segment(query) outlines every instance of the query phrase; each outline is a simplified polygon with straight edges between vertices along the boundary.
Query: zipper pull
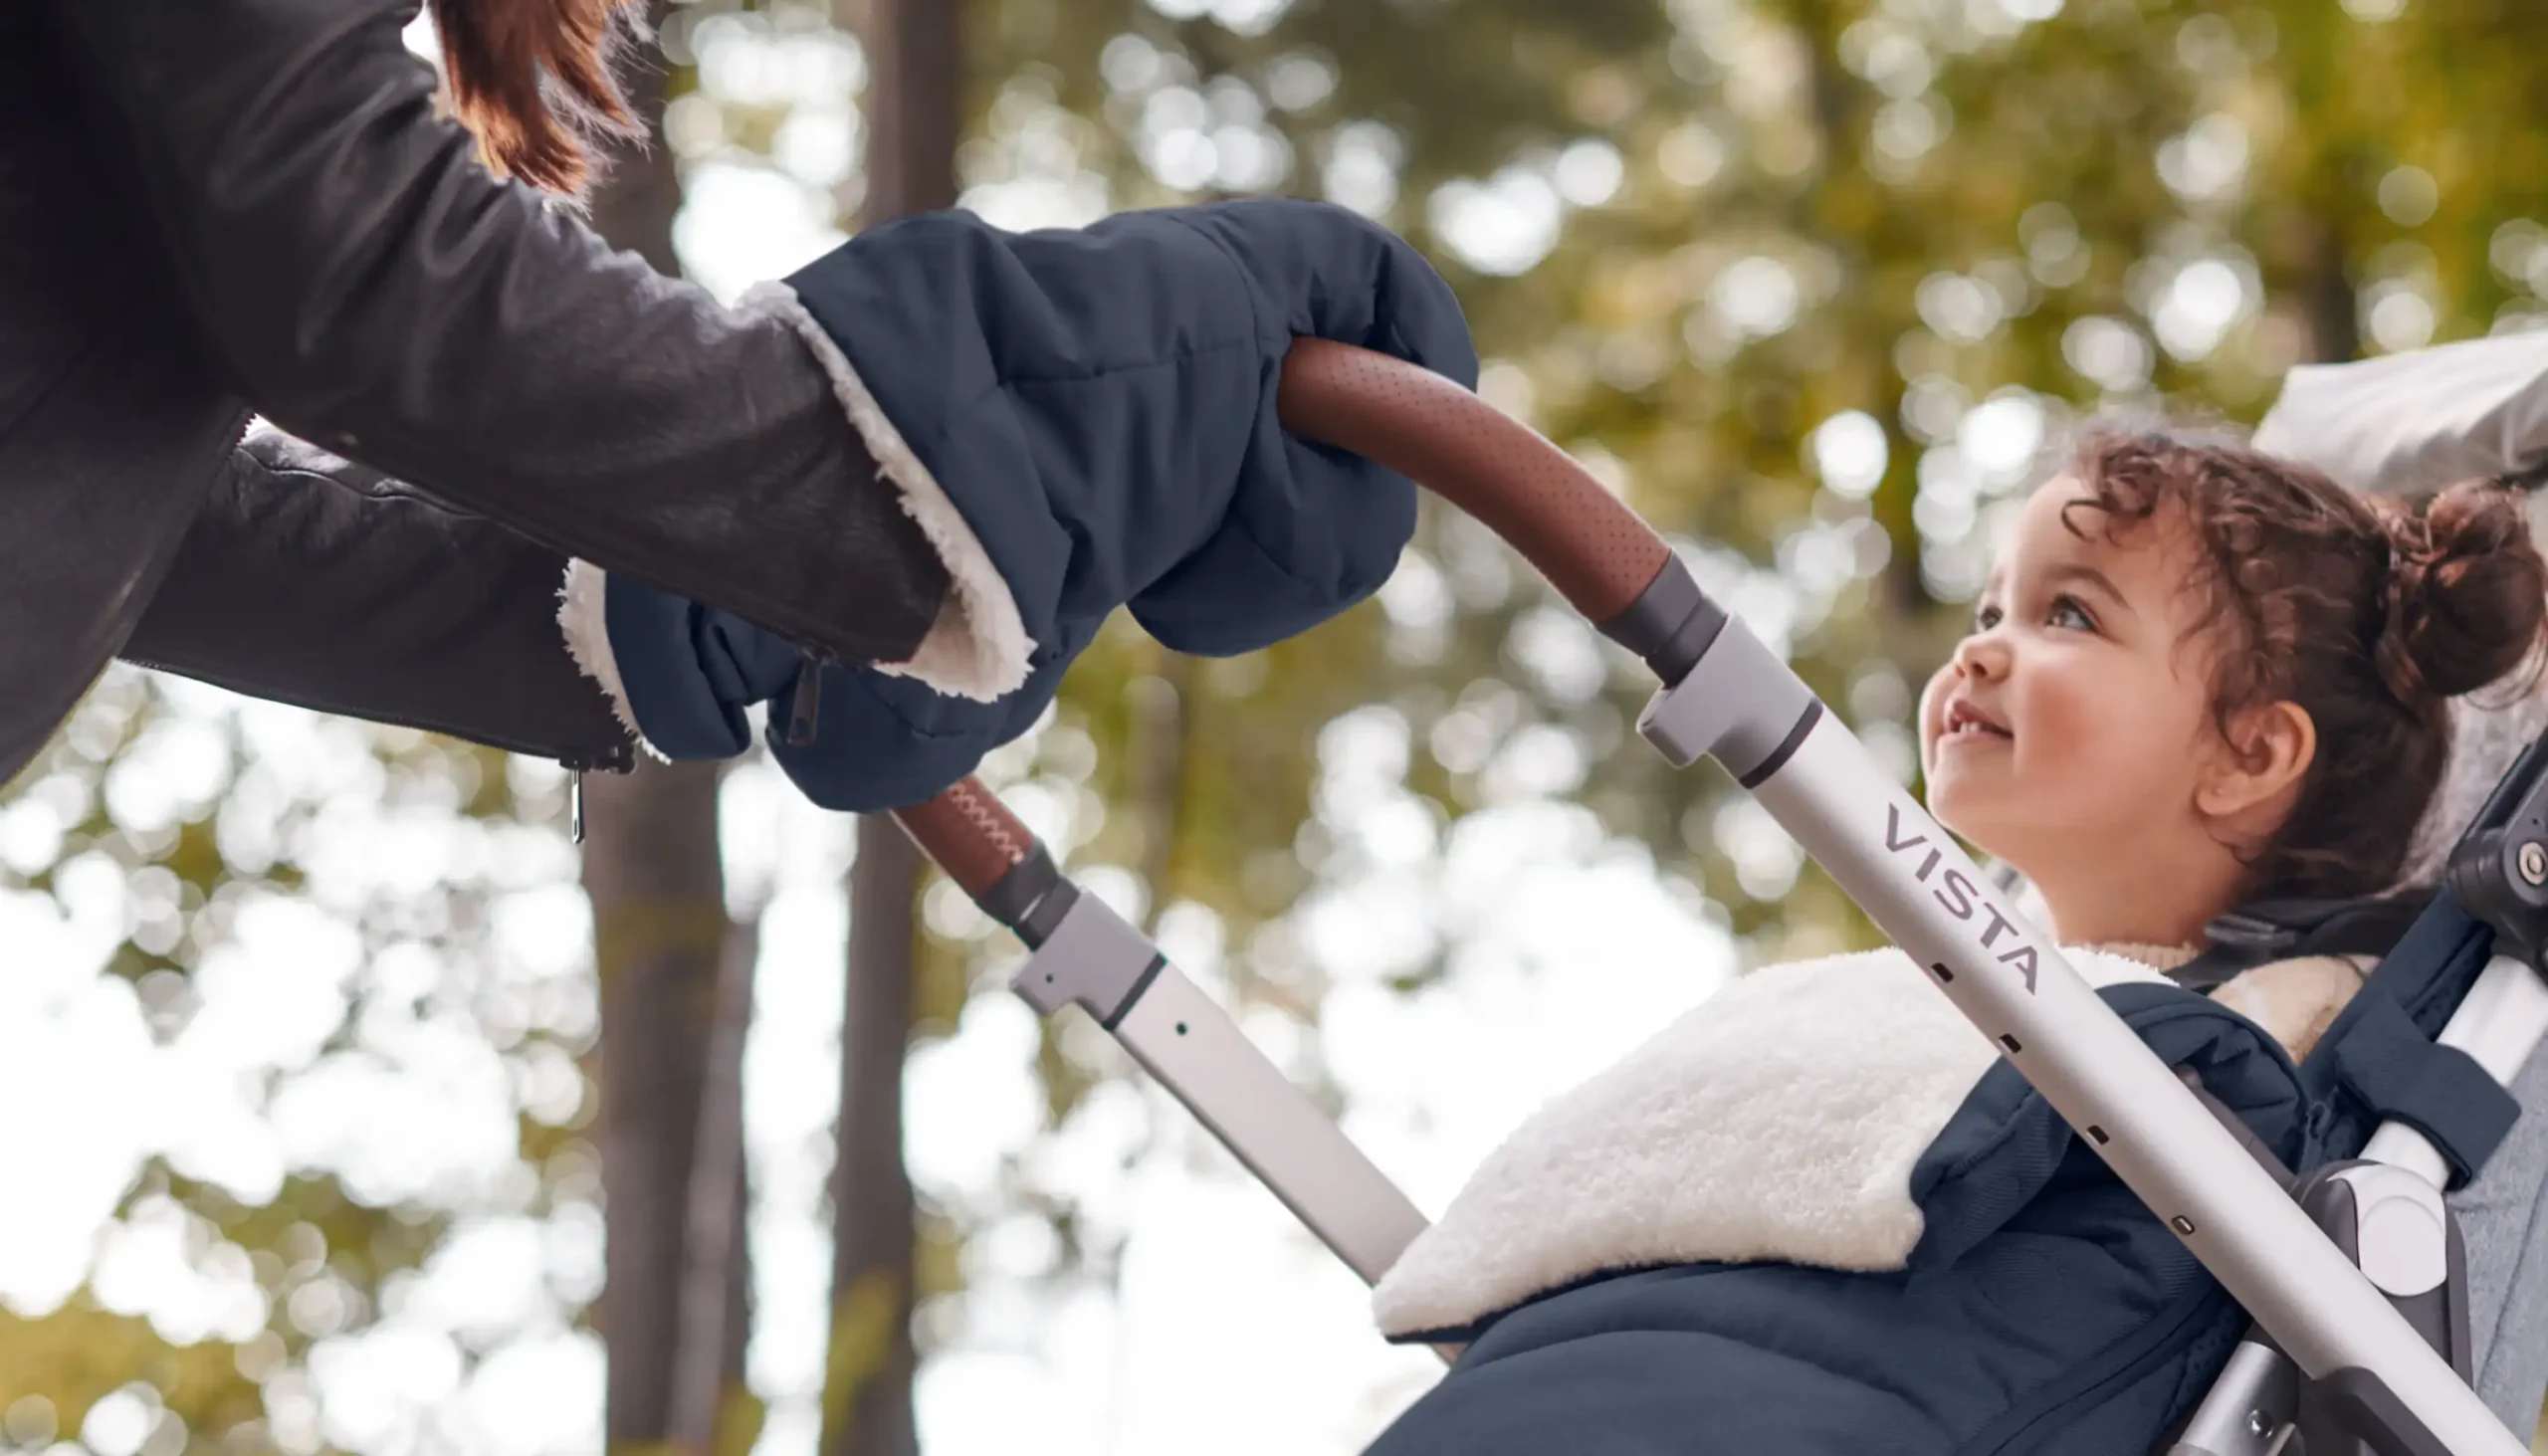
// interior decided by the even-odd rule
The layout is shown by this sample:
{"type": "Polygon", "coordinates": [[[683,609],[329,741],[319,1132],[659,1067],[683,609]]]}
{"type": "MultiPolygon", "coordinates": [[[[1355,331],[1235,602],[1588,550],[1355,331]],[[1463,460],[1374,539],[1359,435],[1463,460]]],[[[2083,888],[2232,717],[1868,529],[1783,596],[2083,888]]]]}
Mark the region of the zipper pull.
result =
{"type": "Polygon", "coordinates": [[[584,775],[592,761],[580,754],[560,758],[560,765],[569,772],[568,810],[570,843],[580,847],[585,838],[583,788],[584,775]]]}
{"type": "Polygon", "coordinates": [[[791,746],[803,746],[814,742],[818,725],[820,694],[820,677],[824,660],[809,652],[801,656],[799,673],[793,690],[791,712],[786,740],[791,746]]]}

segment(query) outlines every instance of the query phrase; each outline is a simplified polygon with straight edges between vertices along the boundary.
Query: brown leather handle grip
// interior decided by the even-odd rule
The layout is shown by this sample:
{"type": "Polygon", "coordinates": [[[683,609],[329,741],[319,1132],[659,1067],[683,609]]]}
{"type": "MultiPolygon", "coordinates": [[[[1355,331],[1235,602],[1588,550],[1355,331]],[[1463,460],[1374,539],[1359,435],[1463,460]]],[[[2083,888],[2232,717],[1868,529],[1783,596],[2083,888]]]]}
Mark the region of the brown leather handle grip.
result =
{"type": "Polygon", "coordinates": [[[921,805],[894,811],[894,817],[912,840],[969,896],[978,901],[1015,866],[1034,856],[1038,841],[977,778],[968,776],[921,805]]]}
{"type": "MultiPolygon", "coordinates": [[[[1595,625],[1607,622],[1634,605],[1671,559],[1670,548],[1646,523],[1555,445],[1448,378],[1392,356],[1323,339],[1302,338],[1289,351],[1278,387],[1278,416],[1287,431],[1383,463],[1475,516],[1531,561],[1574,606],[1595,625]]],[[[977,779],[968,777],[923,805],[896,811],[896,817],[917,844],[977,902],[1012,869],[1036,854],[1036,840],[977,779]]]]}
{"type": "Polygon", "coordinates": [[[1475,517],[1516,548],[1590,621],[1601,624],[1628,608],[1663,569],[1671,550],[1652,528],[1554,444],[1442,375],[1395,357],[1324,339],[1302,338],[1289,351],[1278,390],[1278,418],[1291,433],[1355,452],[1399,472],[1475,517]]]}

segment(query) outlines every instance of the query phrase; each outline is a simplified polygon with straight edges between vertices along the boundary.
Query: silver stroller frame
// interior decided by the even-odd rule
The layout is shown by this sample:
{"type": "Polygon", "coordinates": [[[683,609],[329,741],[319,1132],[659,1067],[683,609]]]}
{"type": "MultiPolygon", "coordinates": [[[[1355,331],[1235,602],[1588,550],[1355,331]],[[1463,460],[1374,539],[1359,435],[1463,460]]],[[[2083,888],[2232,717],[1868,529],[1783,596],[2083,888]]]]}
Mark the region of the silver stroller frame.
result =
{"type": "MultiPolygon", "coordinates": [[[[2548,914],[2548,735],[2542,736],[2507,770],[2452,852],[2445,881],[2461,907],[2493,930],[2492,956],[2452,1012],[2438,1042],[2462,1053],[2498,1085],[2509,1086],[2548,1031],[2548,982],[2539,970],[2548,914]]],[[[2445,1156],[2419,1129],[2393,1120],[2377,1129],[2358,1159],[2336,1163],[2285,1185],[2362,1271],[2466,1380],[2473,1360],[2459,1230],[2440,1191],[2449,1175],[2445,1156]]],[[[2167,1456],[2281,1456],[2296,1433],[2306,1453],[2445,1449],[2380,1439],[2349,1404],[2344,1385],[2309,1381],[2259,1323],[2240,1345],[2167,1456]]]]}
{"type": "MultiPolygon", "coordinates": [[[[2291,1443],[2305,1391],[2340,1439],[2307,1441],[2308,1456],[2361,1447],[2390,1456],[2525,1456],[2529,1448],[2486,1409],[2460,1370],[2419,1331],[2455,1263],[2441,1153],[2411,1127],[2385,1125],[2362,1162],[2343,1169],[2346,1251],[2302,1204],[2242,1125],[2162,1062],[1787,665],[1705,595],[1661,538],[1550,443],[1444,378],[1383,355],[1303,339],[1286,362],[1279,406],[1287,430],[1384,462],[1478,516],[1534,562],[1591,621],[1652,666],[1663,683],[1639,719],[1639,731],[1677,767],[1711,756],[1744,785],[2100,1155],[2243,1307],[2256,1326],[2174,1450],[2178,1456],[2269,1456],[2291,1443]]],[[[1044,1015],[1076,1003],[1112,1034],[1359,1276],[1376,1283],[1426,1224],[1417,1208],[1140,932],[1061,876],[1045,851],[981,784],[970,779],[896,817],[963,890],[1033,948],[1011,986],[1044,1015]]],[[[2548,1030],[2548,985],[2524,958],[2497,956],[2442,1037],[2506,1083],[2548,1030]]]]}

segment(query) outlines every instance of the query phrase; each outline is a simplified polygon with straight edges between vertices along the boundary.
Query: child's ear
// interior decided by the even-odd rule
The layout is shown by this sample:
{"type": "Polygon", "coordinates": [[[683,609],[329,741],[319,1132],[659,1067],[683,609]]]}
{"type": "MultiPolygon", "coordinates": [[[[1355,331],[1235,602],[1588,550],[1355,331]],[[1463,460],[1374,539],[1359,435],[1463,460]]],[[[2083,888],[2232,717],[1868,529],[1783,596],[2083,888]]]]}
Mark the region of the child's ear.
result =
{"type": "Polygon", "coordinates": [[[2236,819],[2268,806],[2286,806],[2295,797],[2316,752],[2315,723],[2300,705],[2286,701],[2243,710],[2230,721],[2226,735],[2226,749],[2207,769],[2197,789],[2196,806],[2208,819],[2236,819]]]}

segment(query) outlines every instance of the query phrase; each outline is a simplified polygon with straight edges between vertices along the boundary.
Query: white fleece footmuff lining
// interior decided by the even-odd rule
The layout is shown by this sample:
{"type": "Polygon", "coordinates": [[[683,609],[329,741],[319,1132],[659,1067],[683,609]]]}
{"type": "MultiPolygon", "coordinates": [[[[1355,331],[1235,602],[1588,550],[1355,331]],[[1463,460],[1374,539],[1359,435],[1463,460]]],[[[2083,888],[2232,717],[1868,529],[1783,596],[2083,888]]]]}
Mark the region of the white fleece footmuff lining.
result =
{"type": "MultiPolygon", "coordinates": [[[[1622,1060],[1527,1120],[1482,1165],[1439,1220],[1416,1238],[1373,1293],[1381,1332],[1396,1337],[1462,1329],[1533,1297],[1604,1272],[1709,1261],[1781,1261],[1857,1271],[1903,1268],[1924,1227],[1908,1186],[1913,1167],[1998,1056],[1994,1047],[1900,950],[1886,948],[1765,968],[1734,981],[1622,1060]]],[[[2091,985],[2166,980],[2157,970],[2115,954],[2072,948],[2065,954],[2091,985]]]]}
{"type": "MultiPolygon", "coordinates": [[[[881,673],[912,677],[943,694],[988,704],[1018,689],[1027,679],[1033,646],[1007,584],[956,507],[897,429],[839,347],[783,281],[755,285],[738,304],[740,312],[785,320],[821,363],[841,405],[907,514],[919,523],[949,571],[952,587],[939,615],[909,662],[874,665],[881,673]]],[[[560,627],[577,668],[605,688],[622,723],[637,731],[608,641],[602,610],[604,573],[597,567],[575,560],[561,588],[560,627]]]]}

